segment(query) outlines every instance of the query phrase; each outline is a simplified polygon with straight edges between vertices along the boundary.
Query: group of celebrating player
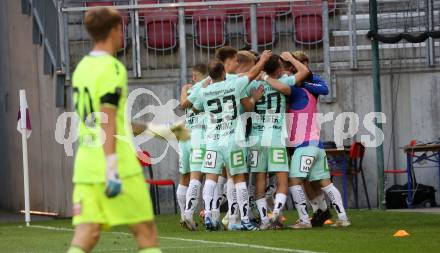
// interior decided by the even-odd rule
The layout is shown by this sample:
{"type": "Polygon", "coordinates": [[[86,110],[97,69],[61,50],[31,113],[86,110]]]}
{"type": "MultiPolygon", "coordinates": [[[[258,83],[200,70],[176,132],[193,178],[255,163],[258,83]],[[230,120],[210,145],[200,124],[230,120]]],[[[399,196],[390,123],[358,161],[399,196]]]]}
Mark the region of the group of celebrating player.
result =
{"type": "Polygon", "coordinates": [[[342,202],[341,195],[331,181],[326,155],[320,140],[320,129],[316,118],[318,95],[328,95],[328,88],[325,82],[308,69],[309,58],[303,51],[287,52],[277,55],[266,49],[260,56],[251,51],[240,51],[228,45],[217,50],[215,59],[210,60],[208,64],[197,64],[192,71],[192,83],[182,86],[180,103],[182,108],[186,110],[186,124],[191,132],[191,140],[179,142],[179,165],[180,179],[177,191],[177,198],[181,213],[181,224],[190,230],[196,230],[197,225],[193,218],[201,195],[204,202],[204,225],[208,231],[227,229],[250,231],[282,228],[284,219],[282,214],[289,190],[300,218],[291,227],[297,229],[309,228],[322,225],[331,216],[324,194],[328,196],[339,217],[334,225],[338,227],[345,227],[350,225],[342,202]],[[228,212],[221,222],[220,216],[220,207],[224,201],[228,201],[228,212]],[[313,210],[313,216],[310,220],[307,210],[307,198],[313,210]],[[275,196],[272,200],[273,192],[267,189],[276,188],[275,196]],[[202,192],[202,174],[205,178],[202,192]],[[255,205],[258,212],[252,212],[255,205]]]}
{"type": "MultiPolygon", "coordinates": [[[[187,109],[187,126],[191,131],[191,140],[180,143],[180,168],[181,178],[177,193],[182,222],[189,230],[195,230],[194,214],[200,197],[202,173],[205,177],[202,196],[204,201],[204,225],[209,230],[221,229],[220,211],[225,183],[228,206],[228,211],[223,223],[228,230],[263,230],[282,226],[282,212],[289,190],[300,218],[293,228],[307,228],[320,225],[331,216],[325,201],[324,192],[339,215],[335,225],[343,227],[351,225],[343,207],[340,193],[331,182],[325,153],[319,140],[319,127],[314,115],[317,111],[317,97],[328,93],[327,85],[307,68],[308,58],[303,52],[284,52],[279,56],[265,50],[258,59],[251,51],[238,51],[231,47],[222,47],[208,65],[196,65],[193,70],[193,85],[185,85],[182,90],[181,105],[187,109]],[[276,192],[270,219],[266,188],[268,175],[276,181],[276,192]],[[256,215],[251,216],[253,203],[250,198],[247,182],[248,178],[255,178],[255,190],[252,194],[258,210],[259,224],[255,222],[256,215]],[[305,188],[315,215],[310,222],[306,207],[305,188]],[[288,150],[293,152],[289,167],[288,150]],[[245,133],[245,124],[249,130],[245,133]]],[[[161,253],[159,246],[151,199],[146,188],[142,169],[136,156],[125,113],[128,90],[126,68],[114,57],[122,41],[122,17],[117,10],[107,7],[98,7],[86,12],[84,23],[93,42],[93,49],[77,66],[72,76],[73,104],[78,117],[78,144],[75,160],[73,180],[73,223],[75,231],[68,253],[90,253],[99,240],[101,230],[121,225],[128,225],[137,242],[140,253],[161,253]]],[[[142,133],[150,127],[131,122],[133,132],[142,133]]]]}

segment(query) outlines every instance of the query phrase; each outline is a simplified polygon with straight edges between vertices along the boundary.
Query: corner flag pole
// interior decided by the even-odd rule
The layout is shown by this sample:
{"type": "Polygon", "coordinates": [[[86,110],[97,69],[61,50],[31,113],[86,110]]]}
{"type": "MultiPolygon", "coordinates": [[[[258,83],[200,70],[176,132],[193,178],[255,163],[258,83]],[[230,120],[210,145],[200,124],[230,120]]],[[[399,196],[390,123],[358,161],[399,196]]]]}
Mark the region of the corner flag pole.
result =
{"type": "Polygon", "coordinates": [[[27,106],[26,95],[25,90],[19,90],[20,106],[20,126],[22,139],[23,161],[23,172],[24,186],[25,208],[25,218],[26,226],[30,226],[30,207],[29,184],[28,161],[27,138],[27,106]]]}

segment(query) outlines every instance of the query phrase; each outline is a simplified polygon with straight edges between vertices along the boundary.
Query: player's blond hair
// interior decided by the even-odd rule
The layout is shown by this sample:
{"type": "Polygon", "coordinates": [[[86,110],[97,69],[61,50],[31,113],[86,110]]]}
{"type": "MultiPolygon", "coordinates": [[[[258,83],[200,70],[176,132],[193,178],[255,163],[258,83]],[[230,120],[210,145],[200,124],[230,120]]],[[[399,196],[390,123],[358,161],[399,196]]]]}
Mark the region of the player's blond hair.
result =
{"type": "Polygon", "coordinates": [[[237,56],[238,63],[241,64],[246,63],[244,64],[250,63],[255,64],[257,57],[253,54],[251,52],[244,50],[240,50],[242,51],[238,51],[237,56]]]}
{"type": "Polygon", "coordinates": [[[292,56],[296,59],[301,62],[305,62],[305,61],[309,62],[309,58],[307,54],[304,51],[298,50],[296,51],[291,52],[292,56]]]}

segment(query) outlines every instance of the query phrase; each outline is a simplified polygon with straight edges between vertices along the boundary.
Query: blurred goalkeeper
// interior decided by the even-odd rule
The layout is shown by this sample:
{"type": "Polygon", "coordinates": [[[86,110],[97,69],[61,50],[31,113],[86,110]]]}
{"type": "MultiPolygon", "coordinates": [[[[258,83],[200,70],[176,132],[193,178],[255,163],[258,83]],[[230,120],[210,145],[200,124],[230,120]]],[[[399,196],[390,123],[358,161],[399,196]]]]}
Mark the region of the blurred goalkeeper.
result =
{"type": "MultiPolygon", "coordinates": [[[[153,220],[154,216],[150,197],[148,193],[141,167],[135,153],[132,143],[115,138],[115,134],[126,137],[132,136],[125,126],[125,106],[127,94],[127,75],[125,67],[113,55],[121,47],[122,35],[122,21],[119,12],[111,8],[104,7],[90,10],[85,14],[85,26],[94,43],[93,50],[80,61],[73,75],[73,99],[76,111],[81,119],[79,126],[79,144],[75,160],[73,180],[74,184],[73,199],[73,224],[75,228],[75,233],[68,253],[78,253],[91,252],[98,241],[101,229],[122,225],[129,226],[137,242],[140,253],[159,253],[157,229],[153,220]]],[[[158,132],[150,128],[150,132],[158,132]]],[[[137,129],[143,128],[137,125],[137,129]]]]}

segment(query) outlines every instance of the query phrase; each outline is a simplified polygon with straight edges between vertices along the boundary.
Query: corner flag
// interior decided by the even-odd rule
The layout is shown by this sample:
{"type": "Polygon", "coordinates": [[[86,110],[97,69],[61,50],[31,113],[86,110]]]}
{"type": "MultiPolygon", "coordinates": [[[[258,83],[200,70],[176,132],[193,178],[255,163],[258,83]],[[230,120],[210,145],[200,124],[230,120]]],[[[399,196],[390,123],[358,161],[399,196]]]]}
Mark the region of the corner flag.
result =
{"type": "Polygon", "coordinates": [[[31,127],[30,116],[25,92],[24,90],[20,90],[19,97],[20,95],[20,108],[18,113],[17,124],[17,130],[21,133],[25,132],[26,133],[26,137],[29,138],[31,134],[31,127]]]}

